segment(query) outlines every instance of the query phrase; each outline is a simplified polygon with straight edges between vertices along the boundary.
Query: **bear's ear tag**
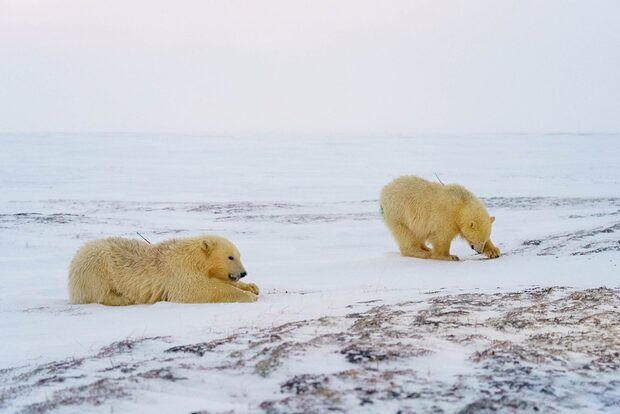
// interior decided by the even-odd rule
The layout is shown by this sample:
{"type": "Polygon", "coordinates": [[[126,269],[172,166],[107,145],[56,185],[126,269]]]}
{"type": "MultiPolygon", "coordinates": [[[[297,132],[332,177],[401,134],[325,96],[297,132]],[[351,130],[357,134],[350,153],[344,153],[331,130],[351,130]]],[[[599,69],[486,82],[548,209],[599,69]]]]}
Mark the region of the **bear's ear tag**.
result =
{"type": "Polygon", "coordinates": [[[490,222],[493,223],[495,220],[495,216],[491,216],[490,218],[490,222]]]}

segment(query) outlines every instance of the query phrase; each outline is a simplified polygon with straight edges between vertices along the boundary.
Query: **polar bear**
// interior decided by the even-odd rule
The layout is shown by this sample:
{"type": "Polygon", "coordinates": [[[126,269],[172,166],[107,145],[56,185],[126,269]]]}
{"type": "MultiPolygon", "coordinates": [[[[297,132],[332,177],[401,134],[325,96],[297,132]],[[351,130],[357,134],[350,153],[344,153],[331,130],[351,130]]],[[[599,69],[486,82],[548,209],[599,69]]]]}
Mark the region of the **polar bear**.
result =
{"type": "Polygon", "coordinates": [[[170,240],[155,244],[149,244],[143,241],[116,237],[90,241],[78,250],[70,265],[68,284],[70,301],[77,304],[96,303],[111,305],[149,304],[160,301],[188,303],[234,302],[256,302],[259,291],[257,285],[243,283],[238,280],[247,275],[241,262],[239,252],[233,243],[222,237],[207,235],[191,238],[170,240]]]}
{"type": "Polygon", "coordinates": [[[458,235],[465,239],[476,252],[485,254],[488,258],[497,258],[501,252],[490,240],[491,226],[495,218],[489,215],[483,203],[469,191],[460,185],[445,185],[431,182],[415,176],[403,176],[394,180],[383,188],[380,199],[381,209],[386,225],[391,231],[403,256],[444,260],[460,260],[457,256],[450,254],[450,246],[453,239],[458,235]],[[432,248],[427,247],[427,242],[431,242],[432,248]]]}

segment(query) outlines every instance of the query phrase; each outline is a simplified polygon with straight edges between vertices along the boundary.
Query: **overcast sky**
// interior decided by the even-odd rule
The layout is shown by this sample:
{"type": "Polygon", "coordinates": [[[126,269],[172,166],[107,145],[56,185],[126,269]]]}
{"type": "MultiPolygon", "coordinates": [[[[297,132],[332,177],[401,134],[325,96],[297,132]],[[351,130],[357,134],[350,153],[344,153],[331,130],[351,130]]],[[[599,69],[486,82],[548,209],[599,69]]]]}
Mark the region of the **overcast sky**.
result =
{"type": "Polygon", "coordinates": [[[0,0],[0,131],[103,131],[314,132],[347,133],[620,131],[620,0],[418,1],[320,1],[91,0],[0,0]]]}

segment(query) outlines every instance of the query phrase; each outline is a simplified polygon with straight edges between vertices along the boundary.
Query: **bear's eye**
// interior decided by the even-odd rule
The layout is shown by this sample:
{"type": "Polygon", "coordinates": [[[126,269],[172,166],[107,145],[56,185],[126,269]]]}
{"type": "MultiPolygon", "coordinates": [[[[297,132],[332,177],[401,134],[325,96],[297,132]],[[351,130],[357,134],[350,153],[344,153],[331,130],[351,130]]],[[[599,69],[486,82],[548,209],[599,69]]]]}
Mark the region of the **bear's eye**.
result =
{"type": "Polygon", "coordinates": [[[227,258],[230,260],[234,260],[234,257],[230,256],[227,258]]]}

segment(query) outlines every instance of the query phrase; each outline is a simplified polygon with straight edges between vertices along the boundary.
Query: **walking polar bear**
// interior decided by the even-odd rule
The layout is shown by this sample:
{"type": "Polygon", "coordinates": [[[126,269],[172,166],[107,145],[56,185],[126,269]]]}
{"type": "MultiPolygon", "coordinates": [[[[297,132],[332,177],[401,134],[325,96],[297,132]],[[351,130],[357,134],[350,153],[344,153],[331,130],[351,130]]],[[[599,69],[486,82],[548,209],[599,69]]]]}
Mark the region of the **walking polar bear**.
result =
{"type": "Polygon", "coordinates": [[[117,237],[98,240],[87,243],[77,252],[70,265],[68,285],[71,302],[76,304],[91,303],[114,305],[148,304],[160,301],[188,303],[235,302],[255,302],[260,289],[254,284],[248,284],[238,281],[247,274],[241,262],[239,252],[233,243],[224,238],[215,236],[202,236],[193,238],[169,240],[152,245],[142,241],[117,237]]]}
{"type": "Polygon", "coordinates": [[[381,207],[385,222],[392,233],[403,256],[444,260],[460,260],[457,256],[449,254],[452,240],[458,235],[465,239],[476,252],[485,254],[488,258],[497,258],[501,251],[490,241],[491,227],[495,218],[489,215],[483,203],[469,191],[460,185],[446,185],[434,183],[415,176],[402,176],[383,187],[380,199],[381,207]],[[432,243],[432,249],[427,246],[427,242],[432,243]]]}

